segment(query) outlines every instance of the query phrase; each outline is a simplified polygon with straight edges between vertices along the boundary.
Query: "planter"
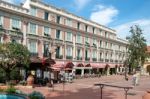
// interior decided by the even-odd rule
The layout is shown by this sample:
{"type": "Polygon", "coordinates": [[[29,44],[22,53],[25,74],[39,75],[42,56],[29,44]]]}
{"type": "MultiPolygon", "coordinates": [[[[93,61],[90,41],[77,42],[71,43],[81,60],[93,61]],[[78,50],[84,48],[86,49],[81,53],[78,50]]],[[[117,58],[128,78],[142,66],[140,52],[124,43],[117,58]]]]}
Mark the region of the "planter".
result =
{"type": "Polygon", "coordinates": [[[28,87],[29,86],[33,86],[34,82],[34,78],[31,74],[29,77],[28,75],[27,82],[28,87]]]}
{"type": "Polygon", "coordinates": [[[143,99],[150,99],[150,90],[146,91],[148,92],[143,96],[143,99]]]}

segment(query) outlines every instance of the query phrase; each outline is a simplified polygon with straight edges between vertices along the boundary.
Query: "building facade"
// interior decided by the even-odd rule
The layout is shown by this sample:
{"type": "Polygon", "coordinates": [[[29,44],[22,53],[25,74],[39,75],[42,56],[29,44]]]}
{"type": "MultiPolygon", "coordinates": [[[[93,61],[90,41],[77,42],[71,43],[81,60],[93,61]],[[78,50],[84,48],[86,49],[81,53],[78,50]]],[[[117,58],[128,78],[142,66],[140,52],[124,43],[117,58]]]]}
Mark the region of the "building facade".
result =
{"type": "MultiPolygon", "coordinates": [[[[110,69],[122,66],[127,56],[127,42],[117,37],[116,31],[107,27],[80,17],[66,11],[44,3],[38,0],[27,0],[22,4],[20,6],[11,4],[0,0],[0,42],[2,43],[11,42],[15,42],[20,43],[27,46],[31,54],[31,57],[37,57],[41,59],[45,58],[49,56],[48,52],[51,51],[51,56],[55,61],[57,66],[63,66],[69,62],[73,64],[75,69],[81,69],[81,74],[84,74],[84,68],[99,68],[97,69],[109,67],[108,74],[110,73],[110,69]]],[[[117,72],[121,71],[120,68],[116,70],[117,72]]]]}

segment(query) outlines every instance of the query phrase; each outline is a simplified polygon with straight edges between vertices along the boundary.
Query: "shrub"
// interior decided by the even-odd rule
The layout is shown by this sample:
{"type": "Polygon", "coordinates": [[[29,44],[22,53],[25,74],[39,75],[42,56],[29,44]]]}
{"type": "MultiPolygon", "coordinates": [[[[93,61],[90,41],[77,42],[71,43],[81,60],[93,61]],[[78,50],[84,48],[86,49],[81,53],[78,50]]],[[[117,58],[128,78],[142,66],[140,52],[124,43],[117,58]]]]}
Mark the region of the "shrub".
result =
{"type": "Polygon", "coordinates": [[[35,91],[34,91],[28,95],[30,99],[45,99],[45,98],[42,93],[35,91]]]}
{"type": "Polygon", "coordinates": [[[14,86],[10,85],[5,91],[6,93],[13,94],[11,93],[16,93],[16,88],[14,86]]]}
{"type": "Polygon", "coordinates": [[[20,76],[19,68],[15,68],[15,69],[11,71],[10,76],[11,80],[21,80],[22,78],[21,74],[20,76]]]}
{"type": "Polygon", "coordinates": [[[24,86],[28,83],[24,80],[22,81],[21,81],[18,83],[24,86]]]}
{"type": "Polygon", "coordinates": [[[0,83],[5,83],[5,81],[6,79],[4,70],[0,68],[0,83]]]}

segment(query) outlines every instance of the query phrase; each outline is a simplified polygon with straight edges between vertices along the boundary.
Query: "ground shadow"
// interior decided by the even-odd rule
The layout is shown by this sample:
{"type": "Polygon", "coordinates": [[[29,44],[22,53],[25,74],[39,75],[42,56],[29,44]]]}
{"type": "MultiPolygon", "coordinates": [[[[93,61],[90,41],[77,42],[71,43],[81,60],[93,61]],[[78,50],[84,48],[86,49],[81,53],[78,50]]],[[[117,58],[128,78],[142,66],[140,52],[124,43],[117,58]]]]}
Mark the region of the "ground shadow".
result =
{"type": "MultiPolygon", "coordinates": [[[[74,92],[66,91],[62,92],[64,91],[55,91],[55,95],[53,95],[53,92],[51,92],[47,95],[46,99],[100,99],[100,95],[101,97],[100,93],[100,89],[96,88],[98,89],[88,88],[84,88],[82,89],[77,90],[74,92]],[[57,92],[57,96],[56,94],[57,92]]],[[[103,91],[103,99],[116,99],[117,97],[114,93],[113,91],[109,90],[109,92],[107,92],[103,91]]]]}

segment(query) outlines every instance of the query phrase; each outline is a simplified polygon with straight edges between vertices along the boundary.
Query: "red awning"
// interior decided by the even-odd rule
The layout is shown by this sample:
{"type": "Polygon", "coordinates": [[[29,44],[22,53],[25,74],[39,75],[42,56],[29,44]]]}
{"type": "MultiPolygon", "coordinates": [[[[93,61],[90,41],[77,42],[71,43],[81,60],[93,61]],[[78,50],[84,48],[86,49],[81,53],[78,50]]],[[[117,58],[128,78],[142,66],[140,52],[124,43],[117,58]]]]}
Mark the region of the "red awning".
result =
{"type": "Polygon", "coordinates": [[[65,67],[66,68],[73,68],[74,64],[72,62],[68,62],[64,65],[65,67]]]}
{"type": "Polygon", "coordinates": [[[79,63],[75,66],[80,67],[84,67],[84,64],[83,63],[79,63]]]}
{"type": "Polygon", "coordinates": [[[85,67],[91,67],[91,65],[92,64],[88,63],[83,66],[85,67]]]}
{"type": "Polygon", "coordinates": [[[111,68],[115,68],[116,66],[116,64],[109,64],[110,69],[111,68]]]}
{"type": "Polygon", "coordinates": [[[92,68],[105,68],[106,64],[100,63],[91,63],[92,68]]]}

